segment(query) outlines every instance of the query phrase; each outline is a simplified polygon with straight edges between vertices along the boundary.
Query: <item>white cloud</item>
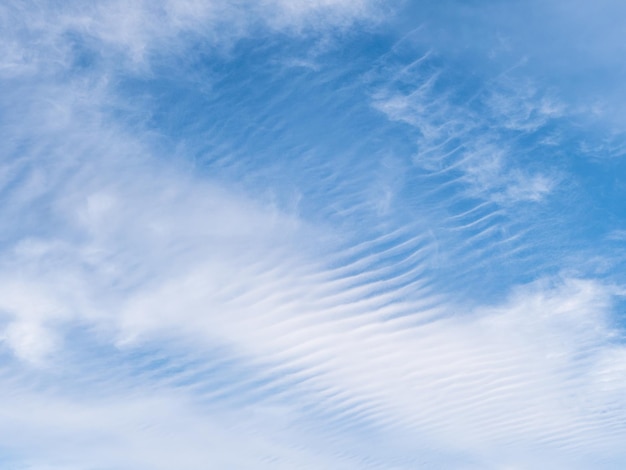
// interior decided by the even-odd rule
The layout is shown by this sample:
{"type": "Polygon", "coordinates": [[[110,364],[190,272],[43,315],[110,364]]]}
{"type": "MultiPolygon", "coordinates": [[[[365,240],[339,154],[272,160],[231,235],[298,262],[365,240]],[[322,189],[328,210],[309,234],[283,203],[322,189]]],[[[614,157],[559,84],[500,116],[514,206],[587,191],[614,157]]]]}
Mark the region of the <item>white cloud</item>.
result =
{"type": "MultiPolygon", "coordinates": [[[[626,354],[611,319],[613,298],[622,292],[601,281],[562,275],[517,288],[505,300],[489,305],[478,293],[470,306],[437,291],[428,269],[435,250],[452,248],[433,239],[428,223],[416,222],[408,231],[359,244],[330,227],[314,226],[203,175],[194,175],[163,157],[147,135],[128,130],[101,111],[113,101],[106,78],[48,84],[34,72],[67,68],[65,33],[78,30],[115,55],[121,51],[136,67],[154,50],[189,31],[202,35],[206,25],[228,25],[230,38],[242,37],[254,22],[244,14],[251,12],[272,28],[293,32],[342,26],[370,14],[370,3],[338,1],[282,2],[112,2],[91,6],[73,5],[71,13],[29,12],[32,24],[18,34],[2,67],[7,77],[32,74],[32,90],[15,85],[22,107],[3,97],[17,113],[3,130],[15,162],[2,168],[6,185],[0,217],[15,221],[13,231],[3,241],[0,263],[0,308],[3,340],[18,361],[2,358],[19,373],[3,376],[0,398],[5,405],[0,429],[3,445],[18,456],[32,455],[31,467],[53,460],[64,468],[207,468],[365,468],[376,461],[356,461],[344,453],[316,453],[341,433],[329,428],[300,433],[303,408],[331,416],[340,424],[373,425],[381,434],[402,435],[410,443],[403,452],[427,451],[468,455],[483,468],[502,468],[511,462],[534,468],[549,461],[552,467],[585,468],[587,455],[614,455],[623,460],[626,354]],[[265,381],[247,384],[251,391],[273,389],[271,400],[251,399],[252,405],[222,409],[211,405],[216,393],[204,389],[203,365],[188,364],[186,384],[129,378],[115,355],[138,351],[157,342],[163,355],[190,354],[207,363],[207,350],[218,347],[224,359],[242,362],[265,381]],[[107,343],[109,356],[71,358],[87,348],[70,335],[80,327],[107,343]],[[52,57],[33,55],[24,37],[46,38],[52,57]],[[58,379],[71,368],[85,374],[80,391],[58,379]]],[[[433,91],[438,79],[433,74],[404,94],[390,87],[375,95],[375,105],[392,119],[407,123],[420,131],[418,163],[434,174],[460,173],[451,180],[467,184],[466,196],[478,196],[504,207],[523,201],[541,202],[556,184],[556,178],[511,166],[508,149],[494,132],[475,138],[486,124],[433,91]]],[[[546,99],[518,109],[516,97],[489,95],[505,130],[532,131],[558,113],[546,99]]]]}
{"type": "Polygon", "coordinates": [[[4,338],[8,344],[19,358],[36,365],[40,365],[55,348],[55,340],[53,332],[49,329],[37,323],[20,320],[15,321],[8,325],[4,332],[4,338]]]}
{"type": "MultiPolygon", "coordinates": [[[[150,157],[143,141],[111,126],[100,131],[98,119],[66,122],[61,140],[53,134],[39,136],[64,170],[49,176],[34,194],[11,201],[20,208],[43,194],[47,202],[43,212],[57,220],[57,229],[48,235],[18,240],[11,254],[5,252],[0,279],[3,312],[10,320],[3,336],[19,357],[40,362],[66,345],[63,337],[69,324],[86,324],[122,349],[131,350],[156,339],[182,340],[191,350],[219,346],[286,389],[276,399],[296,393],[299,405],[312,405],[349,423],[363,420],[397,432],[428,434],[427,448],[476,454],[478,448],[498,462],[528,462],[527,449],[551,453],[557,463],[587,452],[617,452],[622,425],[602,419],[607,406],[614,410],[626,385],[619,377],[623,353],[611,342],[614,334],[609,319],[613,290],[599,282],[564,278],[555,283],[526,286],[501,305],[465,307],[446,300],[429,286],[425,269],[432,248],[419,237],[388,246],[389,240],[371,243],[354,263],[332,269],[326,267],[345,254],[319,241],[333,239],[318,228],[262,205],[206,179],[195,177],[150,157]],[[66,154],[67,142],[79,142],[80,153],[66,154]],[[10,281],[17,265],[23,275],[10,281]],[[58,192],[56,181],[66,182],[58,192]],[[506,447],[516,441],[520,447],[506,447]]],[[[115,452],[141,453],[155,446],[165,453],[139,457],[136,464],[171,466],[170,453],[187,452],[192,462],[203,461],[203,442],[169,442],[138,425],[127,438],[133,449],[114,443],[115,452]]],[[[170,429],[202,427],[212,423],[180,424],[176,412],[158,418],[170,429]]],[[[66,428],[67,437],[96,432],[82,426],[66,428]]],[[[22,425],[27,436],[39,418],[22,425]]],[[[100,423],[109,410],[88,419],[100,423]]],[[[92,449],[108,449],[93,442],[92,449]]],[[[231,458],[218,453],[214,459],[231,458]]]]}
{"type": "Polygon", "coordinates": [[[259,26],[292,34],[326,33],[336,29],[343,29],[358,21],[374,21],[379,8],[374,0],[347,1],[343,0],[294,1],[266,0],[259,2],[244,0],[235,2],[220,0],[208,1],[188,0],[134,1],[108,0],[94,5],[81,2],[67,2],[59,9],[53,2],[38,4],[27,2],[20,5],[5,5],[0,12],[0,21],[3,27],[2,56],[0,60],[0,73],[7,77],[47,73],[69,68],[76,59],[77,48],[106,60],[109,68],[124,66],[136,71],[148,68],[151,56],[180,52],[185,46],[185,41],[193,38],[208,49],[227,50],[237,40],[251,35],[259,26]]]}
{"type": "MultiPolygon", "coordinates": [[[[608,423],[602,418],[608,406],[615,417],[626,386],[620,375],[624,354],[622,347],[610,344],[615,333],[609,319],[613,289],[598,282],[565,278],[523,287],[502,304],[468,309],[442,300],[413,284],[408,290],[397,277],[381,280],[364,265],[327,272],[304,256],[287,251],[275,255],[272,251],[236,253],[221,235],[186,239],[184,225],[196,219],[194,207],[201,199],[189,198],[182,204],[165,208],[159,220],[165,230],[158,235],[142,232],[150,249],[131,258],[115,256],[126,251],[133,225],[123,224],[111,237],[93,233],[89,246],[108,255],[92,262],[91,271],[110,271],[109,260],[120,260],[108,279],[112,285],[123,283],[133,263],[152,267],[146,281],[105,292],[116,301],[100,309],[102,317],[86,318],[96,326],[110,332],[109,323],[115,323],[121,348],[137,347],[152,338],[186,339],[187,345],[218,345],[281,382],[282,371],[290,371],[289,379],[307,379],[295,387],[302,403],[310,402],[350,421],[361,419],[408,432],[427,432],[433,448],[472,452],[478,448],[505,461],[532,462],[524,454],[530,447],[541,453],[551,448],[557,462],[585,452],[616,451],[622,428],[618,420],[608,423]],[[509,442],[517,442],[522,450],[506,447],[509,442]]],[[[200,458],[201,443],[187,442],[184,446],[156,441],[160,450],[189,448],[190,465],[200,458]]],[[[127,199],[126,208],[129,217],[148,210],[151,200],[127,199]]],[[[138,431],[135,454],[152,442],[152,430],[138,431]]],[[[176,414],[161,417],[170,427],[180,419],[176,414]]],[[[29,318],[26,310],[17,310],[18,322],[29,318]]],[[[417,270],[408,277],[418,279],[421,261],[416,261],[417,270]]],[[[55,271],[62,274],[65,266],[60,264],[55,271]]],[[[372,263],[385,254],[375,254],[372,263]]]]}
{"type": "MultiPolygon", "coordinates": [[[[320,448],[316,453],[298,446],[294,438],[301,433],[296,429],[287,431],[276,424],[292,426],[284,421],[285,411],[281,412],[279,420],[272,419],[277,410],[258,404],[253,413],[249,410],[230,411],[206,408],[179,394],[144,388],[109,393],[105,398],[66,397],[5,388],[0,396],[5,404],[0,432],[4,447],[30,455],[19,468],[38,469],[90,469],[105,466],[123,469],[170,469],[182,466],[189,469],[204,469],[208,466],[223,468],[316,468],[332,466],[337,463],[327,450],[320,448]]],[[[345,458],[338,468],[358,468],[345,458]]]]}
{"type": "MultiPolygon", "coordinates": [[[[67,181],[60,193],[51,179],[42,187],[61,229],[44,238],[20,240],[9,258],[5,252],[1,280],[3,310],[12,320],[4,334],[20,358],[39,358],[64,344],[45,339],[64,335],[59,321],[88,323],[124,348],[138,347],[152,338],[186,338],[189,345],[218,345],[272,376],[289,369],[291,378],[307,378],[297,387],[304,402],[310,401],[349,420],[364,418],[397,429],[428,431],[433,446],[470,452],[478,443],[487,453],[512,440],[540,448],[551,440],[580,453],[576,439],[605,439],[603,445],[611,446],[611,435],[619,435],[620,425],[602,422],[603,405],[613,402],[624,387],[616,373],[601,373],[609,382],[596,379],[598,370],[615,371],[622,367],[620,348],[610,345],[613,332],[608,319],[612,290],[598,282],[565,279],[553,285],[530,285],[499,306],[466,308],[446,301],[425,286],[424,265],[430,252],[420,239],[382,250],[374,242],[366,251],[369,257],[333,271],[323,267],[337,256],[330,247],[319,246],[320,231],[203,179],[193,178],[165,164],[146,165],[142,143],[116,130],[113,147],[101,144],[100,133],[88,121],[78,128],[70,124],[65,131],[71,141],[79,135],[98,135],[93,141],[81,141],[90,158],[79,157],[78,170],[56,176],[67,181]],[[18,264],[24,274],[17,280],[8,281],[18,264]],[[582,408],[579,400],[594,404],[582,408]]],[[[523,459],[512,450],[502,458],[523,459]]],[[[13,204],[29,204],[29,197],[13,204]]],[[[57,152],[55,140],[49,150],[57,152]]]]}
{"type": "Polygon", "coordinates": [[[486,84],[485,89],[469,99],[467,103],[459,99],[453,86],[442,85],[442,72],[430,63],[434,54],[429,52],[410,64],[410,73],[398,65],[380,66],[386,77],[381,85],[377,85],[372,95],[372,105],[391,120],[406,123],[419,131],[416,141],[417,149],[414,159],[415,165],[426,170],[432,175],[448,175],[449,183],[460,183],[466,186],[466,195],[492,201],[506,206],[520,202],[542,202],[548,197],[561,178],[549,171],[531,174],[515,164],[516,154],[515,139],[506,134],[512,131],[522,135],[530,135],[564,114],[563,105],[546,95],[542,95],[529,84],[510,83],[502,76],[498,81],[486,84]]]}

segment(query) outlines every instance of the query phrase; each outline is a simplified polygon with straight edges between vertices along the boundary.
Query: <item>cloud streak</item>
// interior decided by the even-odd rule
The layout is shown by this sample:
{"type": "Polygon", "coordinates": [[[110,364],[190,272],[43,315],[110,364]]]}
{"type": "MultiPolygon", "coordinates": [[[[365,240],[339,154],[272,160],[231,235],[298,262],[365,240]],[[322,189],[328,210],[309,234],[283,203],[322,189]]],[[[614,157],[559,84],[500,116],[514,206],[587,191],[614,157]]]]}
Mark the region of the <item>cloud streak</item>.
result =
{"type": "MultiPolygon", "coordinates": [[[[593,205],[576,186],[583,178],[560,157],[573,148],[577,165],[589,161],[587,152],[570,144],[575,106],[535,78],[510,70],[471,78],[444,43],[423,39],[430,23],[399,38],[387,30],[400,21],[373,2],[273,2],[106,2],[93,6],[47,3],[2,6],[4,56],[0,73],[8,93],[1,97],[0,219],[7,228],[0,237],[0,442],[0,460],[17,469],[119,469],[220,468],[614,468],[624,462],[626,352],[620,320],[624,291],[617,258],[610,264],[596,236],[580,231],[589,218],[571,210],[570,199],[593,205]],[[603,271],[579,260],[592,252],[603,271]]],[[[621,244],[623,228],[614,223],[599,238],[621,244]]]]}

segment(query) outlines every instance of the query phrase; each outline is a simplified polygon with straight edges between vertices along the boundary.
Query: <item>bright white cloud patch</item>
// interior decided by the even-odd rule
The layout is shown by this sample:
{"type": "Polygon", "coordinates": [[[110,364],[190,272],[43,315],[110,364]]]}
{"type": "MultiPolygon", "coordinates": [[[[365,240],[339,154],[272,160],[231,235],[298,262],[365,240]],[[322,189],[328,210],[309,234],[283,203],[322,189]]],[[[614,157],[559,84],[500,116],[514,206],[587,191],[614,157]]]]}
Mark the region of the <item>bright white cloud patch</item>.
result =
{"type": "MultiPolygon", "coordinates": [[[[14,469],[395,468],[621,468],[626,461],[626,347],[623,340],[624,250],[623,186],[616,177],[625,165],[616,156],[621,130],[581,113],[584,106],[550,78],[554,72],[509,22],[501,32],[489,28],[489,6],[427,3],[417,12],[409,4],[390,9],[374,1],[258,2],[188,1],[12,4],[0,7],[1,40],[0,161],[0,416],[0,466],[14,469]]],[[[557,2],[549,2],[546,12],[560,11],[557,2]]]]}

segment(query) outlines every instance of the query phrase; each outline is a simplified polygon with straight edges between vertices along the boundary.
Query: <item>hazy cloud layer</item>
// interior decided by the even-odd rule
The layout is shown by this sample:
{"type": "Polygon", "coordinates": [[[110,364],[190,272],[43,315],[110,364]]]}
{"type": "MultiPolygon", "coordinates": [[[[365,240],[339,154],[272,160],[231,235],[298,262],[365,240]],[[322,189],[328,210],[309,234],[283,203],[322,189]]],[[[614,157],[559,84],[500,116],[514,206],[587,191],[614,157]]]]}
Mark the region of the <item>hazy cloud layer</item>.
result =
{"type": "Polygon", "coordinates": [[[0,164],[0,403],[0,465],[10,469],[399,468],[621,468],[626,461],[626,348],[623,341],[624,247],[623,125],[613,108],[621,75],[616,2],[603,2],[604,14],[578,3],[566,9],[562,2],[501,6],[451,1],[387,6],[371,1],[184,1],[152,2],[14,2],[0,7],[0,135],[3,143],[0,164]],[[574,64],[574,60],[605,71],[606,90],[574,64]],[[584,44],[574,39],[580,27],[596,39],[584,44]]]}

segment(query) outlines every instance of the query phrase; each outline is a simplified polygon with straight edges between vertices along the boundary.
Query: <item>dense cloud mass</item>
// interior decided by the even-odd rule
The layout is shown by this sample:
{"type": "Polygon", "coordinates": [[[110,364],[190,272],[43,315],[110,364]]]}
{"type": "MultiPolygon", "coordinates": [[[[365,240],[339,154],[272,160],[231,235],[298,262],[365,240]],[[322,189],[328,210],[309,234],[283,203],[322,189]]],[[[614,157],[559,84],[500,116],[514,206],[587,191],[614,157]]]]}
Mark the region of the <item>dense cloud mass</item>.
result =
{"type": "Polygon", "coordinates": [[[592,7],[583,1],[463,2],[456,0],[388,3],[371,0],[175,0],[110,2],[11,1],[0,7],[0,287],[0,467],[14,470],[325,469],[590,469],[617,469],[626,466],[626,355],[624,311],[626,246],[625,125],[619,105],[623,100],[623,5],[607,0],[592,7]]]}

